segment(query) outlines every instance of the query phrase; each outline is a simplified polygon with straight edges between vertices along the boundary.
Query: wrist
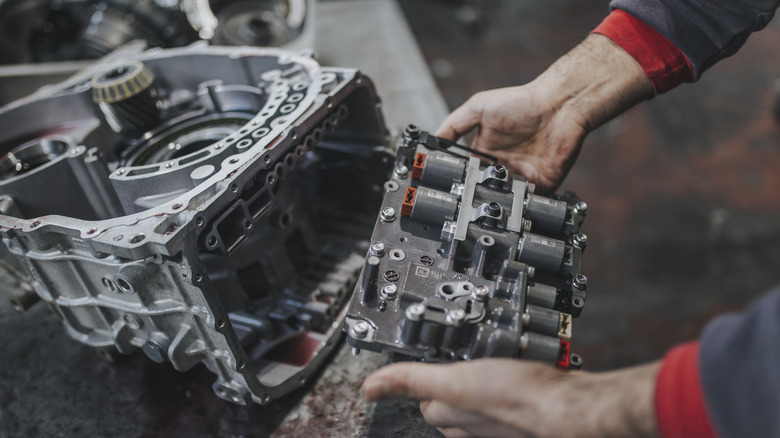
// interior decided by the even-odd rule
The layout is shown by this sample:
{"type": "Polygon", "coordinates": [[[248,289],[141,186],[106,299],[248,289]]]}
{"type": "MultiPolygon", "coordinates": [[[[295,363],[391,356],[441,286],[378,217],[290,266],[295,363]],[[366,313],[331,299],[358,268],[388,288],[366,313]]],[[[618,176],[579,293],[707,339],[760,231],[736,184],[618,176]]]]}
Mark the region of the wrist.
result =
{"type": "Polygon", "coordinates": [[[637,61],[610,39],[602,35],[594,34],[589,36],[580,44],[553,64],[532,82],[540,93],[539,102],[546,102],[552,112],[571,119],[582,127],[584,131],[589,132],[641,101],[652,97],[654,93],[652,84],[637,61]]]}

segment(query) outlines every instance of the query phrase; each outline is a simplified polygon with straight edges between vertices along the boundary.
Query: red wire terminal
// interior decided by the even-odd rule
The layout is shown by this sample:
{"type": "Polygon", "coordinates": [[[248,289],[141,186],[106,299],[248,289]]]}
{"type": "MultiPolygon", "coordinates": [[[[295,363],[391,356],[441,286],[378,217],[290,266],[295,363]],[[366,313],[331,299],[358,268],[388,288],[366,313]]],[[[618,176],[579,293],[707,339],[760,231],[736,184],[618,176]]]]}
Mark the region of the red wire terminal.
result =
{"type": "Polygon", "coordinates": [[[410,216],[414,205],[414,201],[416,196],[417,189],[409,186],[406,190],[401,210],[401,216],[410,216]]]}
{"type": "Polygon", "coordinates": [[[427,155],[423,153],[417,153],[414,162],[412,172],[412,179],[420,179],[426,162],[427,155]]]}
{"type": "Polygon", "coordinates": [[[560,340],[560,346],[558,359],[557,366],[563,369],[568,369],[570,366],[570,352],[571,348],[570,346],[570,342],[566,340],[560,340]]]}

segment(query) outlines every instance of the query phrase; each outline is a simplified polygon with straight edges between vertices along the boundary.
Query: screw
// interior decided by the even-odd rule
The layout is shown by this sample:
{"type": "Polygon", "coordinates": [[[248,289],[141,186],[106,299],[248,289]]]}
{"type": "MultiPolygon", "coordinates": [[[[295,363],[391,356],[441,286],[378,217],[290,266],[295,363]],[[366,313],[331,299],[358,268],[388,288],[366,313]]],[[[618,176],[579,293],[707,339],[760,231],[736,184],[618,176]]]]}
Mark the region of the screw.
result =
{"type": "Polygon", "coordinates": [[[587,235],[583,233],[578,233],[578,234],[574,236],[574,244],[580,247],[585,247],[587,244],[587,235]]]}
{"type": "Polygon", "coordinates": [[[448,317],[447,318],[449,322],[455,325],[458,325],[464,321],[466,315],[464,310],[462,309],[453,309],[448,313],[448,317]]]}
{"type": "Polygon", "coordinates": [[[160,345],[153,341],[149,340],[144,343],[142,347],[143,352],[153,361],[157,363],[164,363],[167,359],[167,355],[165,349],[160,345]]]}
{"type": "Polygon", "coordinates": [[[583,290],[587,289],[587,279],[586,275],[578,274],[574,277],[573,282],[573,286],[578,289],[583,290]]]}
{"type": "Polygon", "coordinates": [[[389,270],[385,272],[383,276],[386,281],[391,282],[396,282],[400,277],[400,276],[398,272],[393,270],[389,270]]]}
{"type": "Polygon", "coordinates": [[[407,308],[406,315],[407,319],[418,321],[422,318],[425,312],[426,308],[425,304],[420,303],[416,303],[411,305],[407,308]]]}
{"type": "Polygon", "coordinates": [[[382,288],[382,295],[389,300],[391,300],[395,299],[397,295],[398,289],[397,285],[393,283],[389,283],[382,288]]]}
{"type": "Polygon", "coordinates": [[[370,328],[368,323],[364,321],[359,321],[354,325],[352,330],[355,337],[360,338],[365,338],[368,334],[370,328]]]}
{"type": "Polygon", "coordinates": [[[424,264],[422,265],[431,266],[433,263],[433,259],[429,256],[425,255],[420,258],[420,263],[424,264]]]}
{"type": "Polygon", "coordinates": [[[494,176],[501,179],[506,178],[507,174],[507,170],[506,169],[503,165],[496,165],[493,170],[494,170],[493,175],[494,173],[494,176]]]}
{"type": "Polygon", "coordinates": [[[372,244],[369,251],[370,255],[378,257],[382,257],[385,253],[385,246],[383,242],[378,241],[373,243],[372,244]]]}
{"type": "Polygon", "coordinates": [[[385,207],[381,212],[381,220],[385,222],[391,222],[395,219],[396,213],[394,208],[390,207],[385,207]]]}
{"type": "Polygon", "coordinates": [[[580,201],[575,204],[575,209],[582,213],[586,213],[588,208],[588,206],[585,202],[581,201],[580,201]]]}
{"type": "Polygon", "coordinates": [[[403,165],[399,166],[401,167],[396,167],[394,171],[395,175],[402,179],[406,178],[408,174],[408,170],[407,166],[403,165]]]}
{"type": "Polygon", "coordinates": [[[419,127],[413,124],[409,124],[405,129],[404,134],[412,138],[415,138],[419,137],[421,132],[419,127]]]}
{"type": "Polygon", "coordinates": [[[486,286],[481,285],[477,287],[476,288],[473,294],[473,298],[479,301],[483,301],[489,297],[490,291],[486,286]]]}
{"type": "Polygon", "coordinates": [[[501,213],[501,206],[499,203],[495,202],[491,202],[488,206],[487,212],[490,216],[495,217],[499,217],[501,213]]]}

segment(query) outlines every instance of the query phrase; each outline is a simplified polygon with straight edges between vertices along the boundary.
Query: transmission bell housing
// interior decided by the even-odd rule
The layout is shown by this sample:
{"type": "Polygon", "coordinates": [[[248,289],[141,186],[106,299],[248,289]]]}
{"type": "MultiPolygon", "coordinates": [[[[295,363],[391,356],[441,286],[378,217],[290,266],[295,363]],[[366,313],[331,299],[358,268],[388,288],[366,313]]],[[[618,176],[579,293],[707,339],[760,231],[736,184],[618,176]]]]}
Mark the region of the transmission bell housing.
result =
{"type": "Polygon", "coordinates": [[[384,184],[385,194],[362,270],[347,313],[345,327],[349,343],[355,350],[388,351],[399,359],[414,359],[429,362],[448,362],[488,357],[515,357],[538,360],[565,368],[580,368],[583,359],[571,352],[572,318],[580,315],[586,299],[587,279],[581,272],[582,256],[588,239],[580,230],[588,206],[572,193],[547,197],[534,194],[534,186],[496,162],[495,158],[435,136],[411,124],[399,139],[392,177],[384,184]]]}
{"type": "Polygon", "coordinates": [[[202,363],[217,376],[212,388],[218,396],[231,402],[265,404],[305,384],[340,342],[346,305],[360,270],[393,160],[378,98],[371,81],[355,69],[323,68],[308,55],[284,50],[237,47],[211,47],[199,45],[176,49],[143,51],[138,47],[125,47],[67,80],[0,109],[0,263],[27,281],[28,289],[7,298],[22,311],[41,299],[53,310],[69,336],[106,354],[142,352],[155,362],[166,362],[182,372],[202,363]]]}

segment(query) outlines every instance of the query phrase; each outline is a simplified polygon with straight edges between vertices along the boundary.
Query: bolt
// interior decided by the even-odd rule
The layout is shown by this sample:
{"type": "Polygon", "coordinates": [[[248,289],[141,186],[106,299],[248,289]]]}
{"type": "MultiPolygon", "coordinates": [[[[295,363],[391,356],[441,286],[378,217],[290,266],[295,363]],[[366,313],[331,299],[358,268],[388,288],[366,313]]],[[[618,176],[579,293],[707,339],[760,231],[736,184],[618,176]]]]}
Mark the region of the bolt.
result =
{"type": "Polygon", "coordinates": [[[400,277],[400,276],[398,272],[393,270],[389,270],[385,272],[383,276],[386,281],[391,282],[396,282],[400,277]]]}
{"type": "Polygon", "coordinates": [[[578,233],[578,234],[574,236],[574,244],[580,247],[585,247],[587,244],[587,235],[583,233],[578,233]]]}
{"type": "Polygon", "coordinates": [[[490,291],[487,286],[481,285],[477,286],[473,294],[473,298],[479,301],[483,301],[487,299],[489,297],[490,291]]]}
{"type": "Polygon", "coordinates": [[[587,289],[587,279],[586,275],[578,274],[574,277],[573,282],[573,286],[578,289],[583,290],[587,289]]]}
{"type": "Polygon", "coordinates": [[[153,361],[157,363],[164,363],[167,359],[167,355],[165,349],[159,344],[150,340],[145,342],[142,348],[143,352],[153,361]]]}
{"type": "Polygon", "coordinates": [[[382,288],[382,294],[386,299],[391,300],[395,299],[397,295],[398,289],[397,285],[393,283],[389,283],[382,288]]]}
{"type": "Polygon", "coordinates": [[[462,309],[453,309],[448,313],[448,317],[447,318],[449,322],[455,325],[462,323],[465,318],[466,315],[464,310],[462,309]]]}
{"type": "Polygon", "coordinates": [[[507,174],[507,172],[506,168],[502,165],[496,165],[493,170],[493,175],[498,178],[502,179],[506,178],[507,174]]]}
{"type": "Polygon", "coordinates": [[[391,222],[395,219],[396,213],[394,208],[390,207],[385,207],[381,212],[381,220],[385,222],[391,222]]]}
{"type": "Polygon", "coordinates": [[[384,256],[385,252],[385,246],[383,242],[381,242],[377,241],[377,242],[372,243],[371,248],[370,246],[369,254],[373,256],[380,257],[384,256]]]}
{"type": "Polygon", "coordinates": [[[420,258],[420,263],[424,264],[422,265],[431,266],[433,263],[433,259],[429,256],[425,255],[420,258]]]}
{"type": "Polygon", "coordinates": [[[417,138],[419,137],[421,132],[419,127],[413,124],[409,124],[405,129],[404,134],[412,138],[417,138]]]}
{"type": "Polygon", "coordinates": [[[418,321],[422,318],[425,312],[426,308],[425,304],[419,303],[414,303],[407,308],[406,315],[407,319],[418,321]]]}
{"type": "Polygon", "coordinates": [[[394,172],[396,176],[397,176],[402,179],[406,178],[408,174],[408,170],[407,166],[403,165],[400,166],[395,168],[394,172]]]}
{"type": "Polygon", "coordinates": [[[487,212],[490,216],[495,217],[499,217],[501,214],[501,206],[499,203],[495,202],[491,202],[488,206],[487,212]]]}
{"type": "Polygon", "coordinates": [[[368,323],[364,321],[359,321],[354,325],[352,330],[355,337],[360,339],[365,338],[368,334],[370,327],[368,323]]]}
{"type": "Polygon", "coordinates": [[[588,206],[585,202],[581,201],[580,201],[575,204],[575,209],[584,214],[585,213],[587,212],[588,206]]]}

